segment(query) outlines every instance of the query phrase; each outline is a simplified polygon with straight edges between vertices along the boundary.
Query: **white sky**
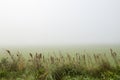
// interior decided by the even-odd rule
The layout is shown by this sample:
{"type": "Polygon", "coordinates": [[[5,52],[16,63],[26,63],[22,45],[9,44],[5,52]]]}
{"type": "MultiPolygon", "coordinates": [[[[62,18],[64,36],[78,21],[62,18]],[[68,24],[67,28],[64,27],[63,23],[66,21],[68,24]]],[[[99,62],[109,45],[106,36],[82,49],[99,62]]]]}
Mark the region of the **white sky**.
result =
{"type": "Polygon", "coordinates": [[[120,0],[0,0],[0,46],[11,45],[62,45],[60,44],[65,45],[72,44],[70,45],[76,44],[80,45],[81,44],[119,44],[120,42],[120,0]]]}

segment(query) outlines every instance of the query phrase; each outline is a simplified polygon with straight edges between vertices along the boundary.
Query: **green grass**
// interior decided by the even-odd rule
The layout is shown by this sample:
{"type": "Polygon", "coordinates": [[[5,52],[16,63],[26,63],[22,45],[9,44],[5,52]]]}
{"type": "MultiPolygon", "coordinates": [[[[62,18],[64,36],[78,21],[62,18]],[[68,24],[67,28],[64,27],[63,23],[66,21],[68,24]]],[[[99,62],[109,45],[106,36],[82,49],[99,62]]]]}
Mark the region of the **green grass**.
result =
{"type": "Polygon", "coordinates": [[[13,53],[9,50],[7,50],[4,53],[6,56],[1,57],[0,62],[0,80],[120,80],[120,55],[118,51],[116,51],[116,52],[111,49],[105,53],[102,51],[99,53],[92,53],[92,54],[85,51],[82,53],[68,53],[64,54],[61,52],[57,53],[57,56],[55,52],[52,54],[46,55],[42,55],[45,53],[29,53],[27,57],[20,53],[21,52],[13,53]]]}

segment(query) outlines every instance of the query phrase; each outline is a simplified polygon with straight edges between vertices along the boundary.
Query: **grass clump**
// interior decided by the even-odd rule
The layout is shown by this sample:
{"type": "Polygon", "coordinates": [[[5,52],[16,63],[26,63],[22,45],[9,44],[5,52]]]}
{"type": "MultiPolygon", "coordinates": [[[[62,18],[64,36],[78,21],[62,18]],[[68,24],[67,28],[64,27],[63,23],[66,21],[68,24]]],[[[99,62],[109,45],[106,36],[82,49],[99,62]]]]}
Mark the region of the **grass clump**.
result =
{"type": "Polygon", "coordinates": [[[8,55],[7,57],[3,57],[0,62],[0,80],[120,80],[120,59],[118,54],[111,49],[110,50],[110,56],[107,55],[109,54],[95,54],[91,55],[84,53],[86,54],[81,54],[77,53],[73,56],[70,56],[72,55],[67,53],[67,54],[63,56],[60,52],[59,56],[53,55],[51,55],[47,57],[45,56],[41,53],[37,53],[33,55],[32,53],[29,53],[29,58],[30,59],[26,60],[23,55],[19,52],[13,55],[9,50],[6,50],[6,51],[8,55]],[[113,64],[111,62],[112,59],[113,64]],[[110,57],[111,59],[109,59],[110,57]]]}

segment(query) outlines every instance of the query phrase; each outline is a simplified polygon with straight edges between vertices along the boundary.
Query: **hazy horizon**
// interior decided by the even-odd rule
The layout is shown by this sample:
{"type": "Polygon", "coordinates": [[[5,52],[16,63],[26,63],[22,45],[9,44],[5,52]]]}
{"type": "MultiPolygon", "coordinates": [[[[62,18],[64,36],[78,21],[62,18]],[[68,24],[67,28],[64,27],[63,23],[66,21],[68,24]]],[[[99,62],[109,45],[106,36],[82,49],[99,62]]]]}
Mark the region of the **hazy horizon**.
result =
{"type": "Polygon", "coordinates": [[[74,45],[78,46],[83,45],[120,45],[120,0],[102,0],[98,1],[94,0],[58,0],[60,1],[52,0],[1,0],[0,3],[0,47],[5,46],[65,46],[74,45]]]}

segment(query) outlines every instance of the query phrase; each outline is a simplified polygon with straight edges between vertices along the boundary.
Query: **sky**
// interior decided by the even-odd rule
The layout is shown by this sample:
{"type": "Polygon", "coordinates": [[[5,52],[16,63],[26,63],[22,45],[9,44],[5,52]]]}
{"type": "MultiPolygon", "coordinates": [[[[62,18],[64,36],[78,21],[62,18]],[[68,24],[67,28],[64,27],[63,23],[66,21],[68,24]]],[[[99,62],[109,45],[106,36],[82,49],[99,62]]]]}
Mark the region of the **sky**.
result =
{"type": "Polygon", "coordinates": [[[120,44],[120,0],[0,0],[0,46],[22,46],[29,45],[33,46],[46,45],[81,45],[88,44],[86,45],[93,44],[120,44]]]}

